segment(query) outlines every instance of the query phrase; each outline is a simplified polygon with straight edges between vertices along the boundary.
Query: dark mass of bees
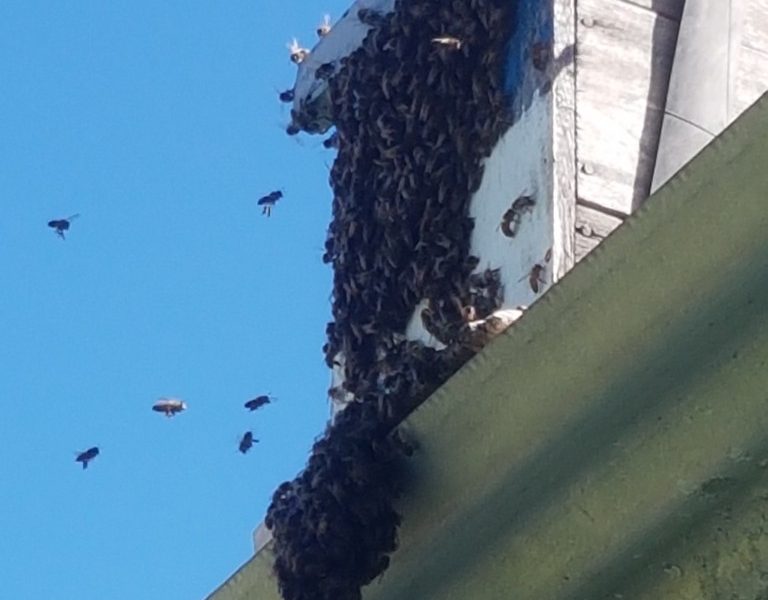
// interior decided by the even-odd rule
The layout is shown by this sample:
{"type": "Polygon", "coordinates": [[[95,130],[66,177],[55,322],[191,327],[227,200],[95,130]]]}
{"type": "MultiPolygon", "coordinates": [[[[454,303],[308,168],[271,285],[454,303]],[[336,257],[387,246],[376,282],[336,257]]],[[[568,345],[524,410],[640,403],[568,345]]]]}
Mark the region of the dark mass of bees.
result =
{"type": "Polygon", "coordinates": [[[329,177],[335,199],[324,259],[334,267],[333,320],[327,327],[326,361],[331,367],[341,354],[344,358],[344,388],[355,398],[314,445],[307,467],[295,480],[283,483],[275,492],[265,521],[275,538],[275,569],[284,600],[349,600],[362,598],[360,588],[384,572],[396,543],[400,518],[393,507],[399,493],[398,474],[405,445],[396,437],[395,426],[478,349],[464,340],[468,321],[485,318],[502,305],[503,291],[497,270],[473,274],[479,260],[468,253],[473,222],[468,216],[468,202],[482,180],[482,162],[509,124],[502,71],[515,3],[501,0],[401,0],[392,14],[364,14],[372,27],[360,48],[343,60],[328,82],[338,154],[329,177]],[[422,299],[428,302],[421,319],[447,348],[439,351],[403,337],[409,319],[422,299]]]}

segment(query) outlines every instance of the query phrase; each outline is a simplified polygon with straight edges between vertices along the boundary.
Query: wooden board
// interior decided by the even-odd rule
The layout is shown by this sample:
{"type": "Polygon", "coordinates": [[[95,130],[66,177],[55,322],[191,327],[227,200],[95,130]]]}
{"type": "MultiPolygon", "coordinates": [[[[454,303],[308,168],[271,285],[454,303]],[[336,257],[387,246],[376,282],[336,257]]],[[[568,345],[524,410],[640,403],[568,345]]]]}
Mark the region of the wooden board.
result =
{"type": "Polygon", "coordinates": [[[623,0],[624,2],[638,6],[654,12],[659,15],[679,21],[681,17],[685,0],[623,0]]]}
{"type": "Polygon", "coordinates": [[[577,178],[578,197],[593,205],[603,206],[615,213],[630,214],[647,196],[649,192],[678,28],[677,22],[640,7],[618,0],[580,0],[578,7],[576,64],[577,68],[577,159],[580,169],[577,178]]]}
{"type": "Polygon", "coordinates": [[[554,79],[552,88],[553,110],[552,118],[553,194],[553,226],[555,232],[553,250],[554,279],[558,280],[574,266],[576,258],[575,239],[573,235],[576,216],[575,206],[576,198],[576,104],[574,50],[576,41],[575,15],[576,7],[575,0],[561,0],[554,4],[554,35],[553,46],[554,56],[560,58],[562,65],[554,79]]]}
{"type": "Polygon", "coordinates": [[[765,52],[768,51],[768,0],[746,0],[746,6],[743,37],[742,44],[752,49],[765,52]]]}
{"type": "Polygon", "coordinates": [[[734,93],[732,100],[732,112],[729,116],[733,119],[751,105],[768,90],[768,52],[755,50],[749,47],[742,46],[740,50],[733,89],[734,93]]]}
{"type": "Polygon", "coordinates": [[[582,205],[577,205],[576,210],[575,244],[576,248],[576,260],[579,261],[590,252],[617,227],[624,221],[622,219],[582,205]]]}

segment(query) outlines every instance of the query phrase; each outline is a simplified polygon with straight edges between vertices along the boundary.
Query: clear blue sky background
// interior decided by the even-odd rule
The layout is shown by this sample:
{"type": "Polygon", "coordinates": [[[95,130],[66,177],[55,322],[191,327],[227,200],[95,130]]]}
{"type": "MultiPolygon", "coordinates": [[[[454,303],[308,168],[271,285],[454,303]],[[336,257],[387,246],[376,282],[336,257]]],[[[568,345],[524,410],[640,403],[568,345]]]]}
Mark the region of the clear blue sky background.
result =
{"type": "Polygon", "coordinates": [[[273,488],[303,468],[314,437],[321,432],[329,411],[325,395],[330,379],[321,354],[333,273],[320,261],[332,202],[327,173],[333,157],[318,137],[290,138],[284,132],[290,108],[278,102],[276,91],[291,87],[296,73],[284,46],[294,35],[309,44],[325,11],[337,18],[350,3],[330,0],[320,5],[297,0],[237,1],[61,1],[5,0],[0,3],[0,329],[0,432],[0,597],[18,599],[135,600],[204,598],[252,555],[251,533],[263,516],[273,488]],[[176,395],[188,401],[189,411],[171,420],[151,411],[151,404],[161,395],[176,395]],[[268,220],[256,206],[257,197],[282,186],[287,195],[268,220]],[[81,213],[64,242],[46,227],[47,220],[81,213]],[[251,415],[243,408],[243,401],[269,391],[280,401],[251,415]],[[98,444],[102,453],[85,472],[74,462],[75,452],[98,444]],[[251,427],[261,442],[245,457],[237,452],[238,436],[251,427]]]}

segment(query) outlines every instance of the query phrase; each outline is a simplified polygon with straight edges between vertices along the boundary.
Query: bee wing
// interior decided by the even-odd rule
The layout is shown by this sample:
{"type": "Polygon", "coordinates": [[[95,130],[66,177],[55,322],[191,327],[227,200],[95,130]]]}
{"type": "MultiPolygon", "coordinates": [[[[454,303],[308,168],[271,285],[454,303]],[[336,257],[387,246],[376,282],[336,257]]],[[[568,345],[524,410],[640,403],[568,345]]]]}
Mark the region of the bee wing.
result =
{"type": "Polygon", "coordinates": [[[81,214],[77,213],[66,218],[65,220],[70,221],[71,221],[78,218],[80,215],[81,214]]]}

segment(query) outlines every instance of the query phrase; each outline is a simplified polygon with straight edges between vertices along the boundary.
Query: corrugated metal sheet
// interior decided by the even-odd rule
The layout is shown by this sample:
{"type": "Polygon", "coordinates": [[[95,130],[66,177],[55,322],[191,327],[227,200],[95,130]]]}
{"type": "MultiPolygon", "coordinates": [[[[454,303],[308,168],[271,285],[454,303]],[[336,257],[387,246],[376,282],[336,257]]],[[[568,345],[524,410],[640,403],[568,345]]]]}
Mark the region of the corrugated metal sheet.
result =
{"type": "MultiPolygon", "coordinates": [[[[768,531],[765,503],[768,496],[768,458],[766,394],[768,380],[768,251],[767,170],[768,100],[766,96],[668,184],[622,228],[555,287],[522,320],[478,355],[409,418],[402,429],[419,447],[411,463],[411,487],[403,504],[404,522],[400,547],[383,579],[364,590],[367,600],[497,598],[580,600],[600,598],[762,598],[768,589],[768,531]]],[[[214,600],[277,599],[267,548],[210,597],[214,600]]]]}

